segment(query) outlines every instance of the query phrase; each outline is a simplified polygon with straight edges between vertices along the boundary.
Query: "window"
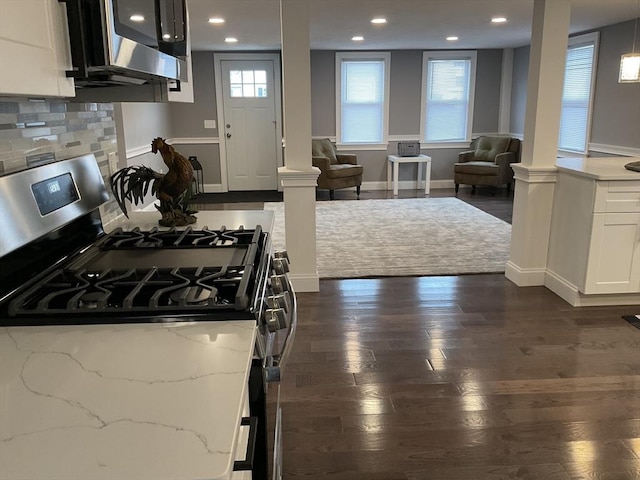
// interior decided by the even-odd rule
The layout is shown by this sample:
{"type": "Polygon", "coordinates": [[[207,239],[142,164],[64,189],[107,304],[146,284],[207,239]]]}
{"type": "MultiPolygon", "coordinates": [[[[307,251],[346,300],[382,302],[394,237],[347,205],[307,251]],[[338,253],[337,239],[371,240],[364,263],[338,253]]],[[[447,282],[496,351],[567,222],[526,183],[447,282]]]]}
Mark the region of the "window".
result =
{"type": "Polygon", "coordinates": [[[376,144],[387,143],[389,72],[390,53],[370,53],[336,53],[336,75],[337,103],[336,108],[337,144],[376,144]]]}
{"type": "Polygon", "coordinates": [[[476,51],[453,51],[451,52],[424,52],[423,57],[421,134],[422,140],[427,143],[450,142],[470,142],[472,123],[475,85],[476,51]]]}
{"type": "Polygon", "coordinates": [[[267,97],[267,85],[266,70],[230,70],[229,74],[230,78],[230,96],[243,98],[252,97],[267,97]]]}
{"type": "Polygon", "coordinates": [[[598,34],[594,33],[570,38],[567,52],[562,99],[559,140],[559,149],[572,152],[586,153],[588,146],[588,135],[590,127],[593,86],[595,75],[595,64],[598,39],[598,34]]]}

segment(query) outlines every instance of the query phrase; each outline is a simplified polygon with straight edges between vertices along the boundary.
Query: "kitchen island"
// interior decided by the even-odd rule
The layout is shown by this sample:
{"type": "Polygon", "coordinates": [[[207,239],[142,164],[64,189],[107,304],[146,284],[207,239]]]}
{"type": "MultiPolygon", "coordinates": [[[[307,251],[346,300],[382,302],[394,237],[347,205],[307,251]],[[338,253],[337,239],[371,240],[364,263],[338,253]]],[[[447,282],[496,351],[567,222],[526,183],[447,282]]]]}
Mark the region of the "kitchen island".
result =
{"type": "Polygon", "coordinates": [[[231,479],[237,445],[256,333],[255,321],[19,327],[0,328],[0,478],[4,480],[99,480],[170,480],[231,479]]]}
{"type": "Polygon", "coordinates": [[[574,306],[640,304],[640,173],[626,169],[623,165],[639,159],[628,157],[602,158],[558,158],[557,165],[559,171],[554,196],[545,284],[550,289],[574,306]]]}

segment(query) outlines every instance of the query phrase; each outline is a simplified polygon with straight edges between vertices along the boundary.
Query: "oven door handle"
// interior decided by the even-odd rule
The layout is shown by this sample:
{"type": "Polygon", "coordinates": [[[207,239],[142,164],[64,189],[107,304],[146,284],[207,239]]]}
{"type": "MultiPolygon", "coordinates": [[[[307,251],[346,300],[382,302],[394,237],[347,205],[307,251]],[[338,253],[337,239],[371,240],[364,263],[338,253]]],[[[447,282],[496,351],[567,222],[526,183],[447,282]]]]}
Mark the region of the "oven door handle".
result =
{"type": "Polygon", "coordinates": [[[253,469],[254,458],[257,434],[258,421],[257,417],[251,416],[253,417],[243,417],[241,421],[241,426],[245,426],[249,425],[249,433],[245,458],[245,460],[234,460],[233,471],[248,471],[253,469]]]}
{"type": "Polygon", "coordinates": [[[270,383],[281,381],[283,371],[291,353],[295,336],[297,323],[297,301],[294,289],[290,285],[290,295],[292,304],[290,325],[281,354],[273,356],[273,365],[265,367],[265,380],[270,383]]]}

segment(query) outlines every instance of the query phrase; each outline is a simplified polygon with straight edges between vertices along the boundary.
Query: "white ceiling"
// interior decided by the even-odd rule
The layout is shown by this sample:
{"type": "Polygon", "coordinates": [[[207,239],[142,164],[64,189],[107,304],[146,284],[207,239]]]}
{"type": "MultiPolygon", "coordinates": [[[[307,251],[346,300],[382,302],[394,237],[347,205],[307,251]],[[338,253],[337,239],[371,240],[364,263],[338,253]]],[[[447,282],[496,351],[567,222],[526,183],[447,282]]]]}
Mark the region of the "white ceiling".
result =
{"type": "MultiPolygon", "coordinates": [[[[530,43],[533,0],[310,0],[310,40],[312,49],[329,49],[333,50],[483,48],[498,48],[519,47],[530,43]],[[377,16],[387,17],[388,24],[378,26],[370,24],[370,19],[377,16]],[[508,24],[491,25],[491,16],[507,16],[508,24]],[[366,40],[357,43],[350,40],[353,35],[362,35],[366,40]],[[445,40],[448,35],[458,35],[459,41],[452,43],[445,40]]],[[[250,50],[280,50],[279,0],[189,0],[192,49],[233,51],[250,50]],[[221,16],[227,21],[222,25],[215,26],[207,23],[211,16],[221,16]],[[231,45],[224,42],[226,36],[238,37],[238,43],[231,45]]],[[[637,0],[573,0],[570,33],[579,32],[636,18],[638,14],[637,0]]]]}

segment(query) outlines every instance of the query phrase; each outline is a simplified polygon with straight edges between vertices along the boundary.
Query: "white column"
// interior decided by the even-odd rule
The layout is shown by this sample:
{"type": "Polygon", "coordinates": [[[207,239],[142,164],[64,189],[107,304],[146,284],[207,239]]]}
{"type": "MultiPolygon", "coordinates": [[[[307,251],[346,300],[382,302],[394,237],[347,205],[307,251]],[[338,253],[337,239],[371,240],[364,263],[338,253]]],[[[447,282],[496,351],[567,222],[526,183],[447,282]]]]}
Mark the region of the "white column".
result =
{"type": "Polygon", "coordinates": [[[289,277],[295,289],[301,292],[319,291],[319,279],[316,266],[316,234],[315,193],[319,169],[313,167],[311,159],[311,97],[309,23],[308,0],[280,0],[283,95],[283,117],[285,152],[284,156],[285,166],[279,169],[279,177],[283,187],[285,210],[285,236],[287,249],[291,263],[289,277]]]}
{"type": "Polygon", "coordinates": [[[554,189],[557,173],[556,162],[562,93],[571,8],[571,0],[535,0],[534,4],[530,60],[528,77],[527,100],[521,164],[514,164],[515,188],[510,259],[506,267],[506,277],[520,286],[544,285],[554,189]]]}

